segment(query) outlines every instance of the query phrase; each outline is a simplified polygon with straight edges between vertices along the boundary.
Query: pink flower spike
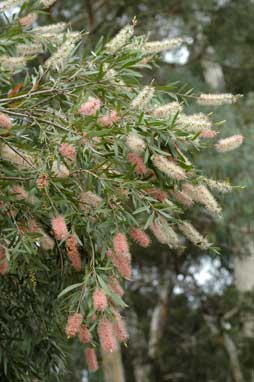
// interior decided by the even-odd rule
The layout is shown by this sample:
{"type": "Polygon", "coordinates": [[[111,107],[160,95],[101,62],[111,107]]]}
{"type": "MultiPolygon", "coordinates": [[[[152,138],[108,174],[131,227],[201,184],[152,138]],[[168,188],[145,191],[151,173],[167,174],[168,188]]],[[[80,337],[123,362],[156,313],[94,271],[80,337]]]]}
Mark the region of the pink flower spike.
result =
{"type": "Polygon", "coordinates": [[[98,370],[98,363],[96,353],[94,349],[92,348],[89,348],[85,349],[85,356],[87,364],[89,371],[93,371],[94,372],[98,370]]]}
{"type": "Polygon", "coordinates": [[[8,271],[8,267],[9,267],[8,261],[6,257],[6,249],[4,247],[0,246],[0,274],[3,275],[8,271]]]}
{"type": "Polygon", "coordinates": [[[160,202],[164,202],[167,198],[167,193],[164,191],[158,188],[150,188],[145,190],[149,195],[155,199],[159,200],[160,202]]]}
{"type": "Polygon", "coordinates": [[[109,352],[107,351],[112,352],[116,351],[117,347],[117,344],[113,329],[113,326],[111,321],[105,318],[104,318],[99,321],[99,323],[97,329],[98,334],[101,346],[104,351],[109,352]]]}
{"type": "Polygon", "coordinates": [[[51,222],[53,231],[56,239],[59,240],[66,240],[68,235],[68,230],[64,219],[63,216],[59,215],[53,219],[52,220],[51,222]]]}
{"type": "Polygon", "coordinates": [[[79,335],[80,342],[84,344],[90,342],[92,338],[91,334],[87,327],[84,325],[83,324],[80,328],[79,335]]]}
{"type": "Polygon", "coordinates": [[[62,143],[59,148],[59,151],[63,157],[64,157],[68,160],[72,162],[75,162],[76,158],[76,150],[74,146],[67,143],[62,143]]]}
{"type": "Polygon", "coordinates": [[[68,320],[65,331],[68,338],[69,337],[74,337],[79,331],[82,321],[83,318],[81,314],[77,313],[74,313],[68,317],[68,320]]]}
{"type": "Polygon", "coordinates": [[[114,236],[113,240],[113,244],[114,250],[117,255],[121,255],[128,254],[129,252],[129,248],[127,240],[126,235],[120,232],[119,232],[114,236]]]}
{"type": "Polygon", "coordinates": [[[107,114],[103,116],[98,119],[98,122],[101,126],[106,127],[110,126],[114,123],[115,123],[120,119],[116,111],[112,111],[107,114]]]}
{"type": "Polygon", "coordinates": [[[211,139],[215,137],[216,137],[217,133],[216,131],[209,129],[202,131],[200,135],[201,138],[211,139]]]}
{"type": "Polygon", "coordinates": [[[118,311],[115,308],[114,313],[115,318],[114,327],[115,335],[119,342],[125,342],[128,340],[129,336],[126,326],[126,324],[125,322],[118,311]]]}
{"type": "Polygon", "coordinates": [[[138,155],[134,153],[129,153],[128,156],[128,161],[134,166],[134,170],[137,175],[143,175],[147,174],[148,169],[147,168],[144,163],[143,158],[138,155]]]}
{"type": "Polygon", "coordinates": [[[132,275],[132,270],[130,254],[123,255],[119,256],[115,254],[113,254],[113,256],[111,258],[113,264],[117,269],[120,275],[124,278],[128,280],[130,280],[132,275]]]}
{"type": "Polygon", "coordinates": [[[109,281],[109,286],[110,288],[113,292],[114,293],[120,296],[121,298],[124,294],[124,291],[116,277],[112,276],[109,281]]]}
{"type": "Polygon", "coordinates": [[[142,247],[146,248],[150,245],[151,241],[148,235],[143,231],[139,229],[131,229],[129,233],[132,239],[138,244],[142,247]]]}
{"type": "Polygon", "coordinates": [[[94,292],[93,295],[93,305],[95,309],[96,310],[102,312],[106,309],[108,304],[107,302],[107,298],[104,292],[101,290],[97,288],[94,292]]]}
{"type": "Polygon", "coordinates": [[[98,110],[100,109],[101,105],[101,101],[98,99],[93,98],[89,98],[88,101],[80,106],[79,113],[86,116],[91,116],[95,115],[98,110]]]}
{"type": "Polygon", "coordinates": [[[10,129],[12,126],[12,122],[9,116],[3,113],[0,113],[0,127],[4,128],[5,129],[10,129]]]}

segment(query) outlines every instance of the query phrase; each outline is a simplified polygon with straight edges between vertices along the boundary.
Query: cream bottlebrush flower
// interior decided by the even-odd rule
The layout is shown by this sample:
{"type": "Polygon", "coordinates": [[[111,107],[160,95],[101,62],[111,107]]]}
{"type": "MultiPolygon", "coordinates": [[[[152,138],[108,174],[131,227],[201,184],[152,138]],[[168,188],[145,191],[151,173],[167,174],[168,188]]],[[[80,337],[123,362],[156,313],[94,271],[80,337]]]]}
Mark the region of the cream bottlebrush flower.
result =
{"type": "Polygon", "coordinates": [[[58,34],[61,32],[65,31],[67,27],[67,24],[63,22],[59,22],[51,25],[39,26],[33,29],[33,33],[39,35],[51,35],[58,34]]]}
{"type": "Polygon", "coordinates": [[[178,225],[179,230],[194,244],[198,246],[202,249],[208,249],[211,245],[206,238],[205,238],[194,228],[192,224],[186,221],[184,221],[178,225]]]}
{"type": "Polygon", "coordinates": [[[195,191],[193,197],[195,201],[200,203],[204,205],[209,211],[215,214],[220,214],[221,212],[221,207],[220,207],[215,199],[208,189],[203,185],[199,185],[195,187],[195,191]]]}
{"type": "Polygon", "coordinates": [[[43,53],[44,51],[43,45],[40,43],[32,43],[30,44],[21,44],[17,45],[16,51],[19,56],[28,56],[37,55],[43,53]]]}
{"type": "Polygon", "coordinates": [[[170,227],[166,220],[162,218],[160,218],[153,222],[149,227],[152,232],[159,242],[163,244],[167,244],[170,248],[179,248],[180,246],[180,241],[177,235],[174,230],[170,227]]]}
{"type": "Polygon", "coordinates": [[[126,25],[125,27],[121,29],[119,33],[110,41],[107,43],[105,47],[107,52],[112,54],[114,53],[126,44],[133,35],[134,33],[134,25],[126,25]]]}
{"type": "Polygon", "coordinates": [[[243,142],[243,136],[241,135],[233,135],[233,136],[223,139],[219,140],[215,146],[216,150],[219,152],[226,152],[231,151],[239,147],[243,142]]]}
{"type": "Polygon", "coordinates": [[[6,71],[13,72],[23,69],[26,67],[27,61],[25,57],[14,57],[2,55],[1,58],[0,64],[2,69],[6,71]]]}
{"type": "Polygon", "coordinates": [[[88,192],[81,192],[80,197],[80,204],[82,209],[82,205],[89,205],[95,208],[98,208],[103,201],[103,200],[101,197],[94,193],[90,191],[86,191],[88,192]]]}
{"type": "Polygon", "coordinates": [[[73,38],[73,36],[67,36],[67,37],[66,41],[62,44],[52,56],[46,60],[45,65],[46,68],[51,68],[55,70],[62,70],[68,61],[75,47],[75,42],[77,41],[77,37],[73,38]]]}
{"type": "Polygon", "coordinates": [[[131,108],[136,110],[140,110],[144,108],[144,107],[152,98],[155,90],[154,87],[150,86],[145,86],[141,92],[133,99],[130,105],[131,108]]]}
{"type": "Polygon", "coordinates": [[[201,105],[216,106],[226,104],[231,104],[235,103],[239,100],[241,96],[239,95],[234,95],[226,93],[224,94],[201,94],[197,99],[197,103],[201,105]]]}
{"type": "Polygon", "coordinates": [[[143,139],[139,137],[136,133],[132,132],[127,135],[126,142],[128,147],[133,153],[138,154],[142,154],[144,151],[146,147],[146,145],[143,139]]]}
{"type": "Polygon", "coordinates": [[[222,193],[232,192],[232,187],[230,184],[226,182],[222,182],[207,178],[203,178],[203,182],[207,184],[210,189],[218,191],[222,193]]]}
{"type": "Polygon", "coordinates": [[[45,7],[43,8],[48,8],[53,5],[56,1],[57,0],[41,0],[41,4],[45,7]]]}
{"type": "Polygon", "coordinates": [[[51,172],[52,170],[53,175],[57,178],[61,179],[68,178],[70,174],[70,173],[67,167],[62,163],[58,163],[58,162],[59,161],[55,160],[52,165],[51,172]]]}
{"type": "Polygon", "coordinates": [[[162,172],[169,176],[171,178],[177,180],[183,180],[187,177],[184,171],[180,166],[176,165],[174,161],[169,161],[167,158],[160,155],[156,155],[152,157],[152,159],[154,166],[162,172]]]}
{"type": "Polygon", "coordinates": [[[9,147],[7,144],[3,144],[0,152],[2,159],[6,160],[10,162],[14,165],[21,169],[28,169],[32,167],[34,162],[32,157],[24,152],[13,147],[14,148],[9,147]]]}
{"type": "Polygon", "coordinates": [[[160,41],[156,41],[146,42],[142,48],[142,53],[145,54],[153,54],[172,49],[178,48],[183,42],[184,41],[180,38],[174,38],[170,39],[165,39],[160,41]]]}
{"type": "Polygon", "coordinates": [[[29,14],[23,17],[22,17],[18,20],[21,26],[24,27],[28,27],[32,24],[37,20],[38,16],[36,13],[29,13],[29,14]]]}
{"type": "Polygon", "coordinates": [[[25,0],[5,0],[7,1],[2,1],[0,4],[0,12],[4,12],[11,8],[13,8],[19,6],[23,4],[25,0]]]}
{"type": "Polygon", "coordinates": [[[153,115],[158,118],[170,118],[168,117],[173,116],[177,113],[183,112],[182,111],[183,107],[182,106],[179,102],[175,101],[156,108],[152,111],[152,115],[153,115]]]}
{"type": "Polygon", "coordinates": [[[41,236],[39,242],[42,249],[46,251],[52,250],[54,248],[55,244],[54,240],[40,227],[34,219],[30,219],[28,222],[28,227],[32,233],[39,233],[41,236]]]}
{"type": "Polygon", "coordinates": [[[212,128],[212,124],[208,117],[205,114],[201,113],[197,113],[199,114],[187,115],[183,115],[183,114],[178,117],[177,121],[182,128],[195,133],[197,132],[201,132],[205,130],[208,130],[212,128]]]}

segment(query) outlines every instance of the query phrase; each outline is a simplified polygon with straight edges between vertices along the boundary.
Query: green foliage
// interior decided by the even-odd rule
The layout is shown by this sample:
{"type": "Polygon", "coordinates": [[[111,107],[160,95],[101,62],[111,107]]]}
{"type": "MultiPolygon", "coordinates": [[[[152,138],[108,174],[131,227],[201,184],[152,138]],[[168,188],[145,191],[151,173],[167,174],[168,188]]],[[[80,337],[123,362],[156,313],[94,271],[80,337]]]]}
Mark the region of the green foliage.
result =
{"type": "MultiPolygon", "coordinates": [[[[90,54],[83,47],[86,43],[86,35],[64,30],[42,32],[30,27],[24,28],[20,26],[18,18],[38,9],[38,2],[26,2],[19,13],[9,20],[7,15],[2,17],[0,46],[2,58],[0,111],[11,118],[12,129],[1,129],[1,141],[0,194],[2,203],[0,219],[1,245],[9,264],[9,273],[1,277],[1,288],[6,295],[14,295],[10,307],[5,300],[1,319],[1,330],[4,341],[0,344],[2,380],[29,382],[34,377],[44,381],[54,377],[62,378],[65,337],[63,331],[68,315],[77,311],[81,313],[93,336],[92,346],[98,345],[96,330],[98,322],[104,315],[112,319],[113,307],[124,308],[126,303],[109,288],[109,279],[113,274],[122,281],[117,269],[106,254],[116,233],[120,231],[127,235],[132,227],[147,230],[154,222],[164,229],[165,241],[170,247],[174,247],[170,238],[170,229],[174,228],[179,238],[178,252],[186,244],[186,240],[178,228],[185,216],[185,207],[169,193],[181,190],[182,183],[178,174],[184,174],[192,185],[204,185],[204,176],[195,164],[197,152],[208,149],[197,130],[193,131],[181,123],[179,110],[162,119],[153,111],[165,102],[195,101],[197,96],[188,90],[179,87],[174,83],[166,86],[149,84],[148,93],[154,88],[156,92],[148,104],[147,94],[139,100],[139,107],[135,108],[132,103],[143,89],[140,83],[143,73],[153,68],[152,64],[141,61],[148,55],[137,47],[137,41],[141,45],[145,38],[123,42],[115,53],[111,54],[101,39],[90,54]],[[65,240],[58,240],[57,234],[52,231],[52,219],[59,215],[63,215],[69,234],[76,236],[83,270],[78,274],[73,270],[65,240]],[[141,176],[127,157],[132,148],[128,141],[129,133],[136,133],[146,146],[139,154],[148,170],[141,176]],[[18,67],[7,57],[17,57],[17,45],[25,43],[28,49],[33,42],[41,45],[43,52],[39,54],[28,54],[23,67],[18,67]],[[110,302],[105,313],[96,313],[93,305],[92,296],[96,286],[103,290],[110,302]],[[101,101],[101,106],[94,115],[83,116],[79,107],[89,100],[89,96],[101,101]],[[120,119],[105,126],[99,119],[114,110],[120,119]],[[158,200],[147,191],[154,186],[167,193],[167,200],[158,200]],[[75,158],[68,158],[60,149],[62,144],[68,144],[75,149],[75,158]],[[155,164],[154,157],[159,156],[166,160],[164,168],[155,164]],[[10,318],[15,311],[17,328],[12,331],[10,318]],[[42,240],[46,238],[52,244],[49,252],[44,249],[42,240]],[[82,192],[92,192],[92,202],[82,198],[82,192]],[[48,181],[45,187],[37,186],[44,176],[48,181]],[[62,165],[66,176],[58,176],[62,165]],[[14,186],[22,188],[16,192],[14,186]]],[[[205,219],[211,219],[211,213],[200,207],[199,211],[205,212],[205,219]]],[[[204,238],[200,237],[194,242],[208,245],[204,238]]],[[[214,115],[214,123],[219,119],[214,115]]],[[[187,212],[188,219],[193,216],[187,212]]]]}

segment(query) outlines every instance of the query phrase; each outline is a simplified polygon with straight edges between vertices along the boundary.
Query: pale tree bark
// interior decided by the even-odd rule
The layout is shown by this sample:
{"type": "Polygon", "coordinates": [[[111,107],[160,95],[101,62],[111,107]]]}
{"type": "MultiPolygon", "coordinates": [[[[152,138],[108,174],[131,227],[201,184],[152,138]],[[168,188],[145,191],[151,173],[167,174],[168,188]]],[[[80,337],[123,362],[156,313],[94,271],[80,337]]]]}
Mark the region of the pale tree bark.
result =
{"type": "MultiPolygon", "coordinates": [[[[254,242],[250,240],[247,244],[245,256],[239,258],[235,258],[235,282],[237,289],[241,292],[250,292],[254,290],[254,242]]],[[[244,329],[244,333],[245,337],[250,337],[250,338],[254,336],[254,319],[253,315],[245,315],[243,318],[244,329]]],[[[251,369],[251,382],[254,382],[254,366],[252,371],[251,369]]]]}
{"type": "Polygon", "coordinates": [[[160,347],[160,343],[165,327],[168,315],[170,295],[172,291],[172,285],[170,275],[166,273],[164,282],[161,288],[159,296],[158,302],[153,312],[151,322],[150,328],[149,345],[149,356],[151,359],[155,359],[158,353],[160,347]]]}
{"type": "Polygon", "coordinates": [[[106,352],[101,349],[102,361],[103,366],[104,382],[125,382],[124,370],[122,361],[121,350],[120,346],[119,345],[117,351],[110,353],[112,352],[106,352]]]}
{"type": "Polygon", "coordinates": [[[135,311],[133,310],[128,313],[128,325],[130,333],[129,345],[130,351],[132,355],[133,370],[135,382],[150,382],[151,378],[152,366],[147,353],[148,345],[145,336],[141,327],[140,326],[138,317],[135,311]]]}
{"type": "MultiPolygon", "coordinates": [[[[245,382],[244,379],[241,369],[241,366],[239,361],[238,352],[235,344],[229,335],[229,334],[224,331],[223,330],[223,334],[224,346],[229,358],[231,371],[233,378],[234,382],[245,382]]],[[[212,335],[216,336],[220,336],[220,331],[213,317],[207,315],[203,315],[211,331],[212,335]]],[[[222,321],[222,325],[223,327],[223,323],[222,321]]]]}

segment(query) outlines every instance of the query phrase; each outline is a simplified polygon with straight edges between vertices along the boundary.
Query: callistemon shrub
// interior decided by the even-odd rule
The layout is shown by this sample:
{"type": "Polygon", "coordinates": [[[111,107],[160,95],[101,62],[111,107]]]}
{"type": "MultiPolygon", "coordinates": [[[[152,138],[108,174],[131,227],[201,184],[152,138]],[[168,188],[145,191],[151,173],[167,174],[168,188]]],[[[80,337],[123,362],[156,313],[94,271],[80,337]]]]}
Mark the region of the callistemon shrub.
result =
{"type": "Polygon", "coordinates": [[[134,242],[147,249],[153,239],[173,249],[183,248],[187,239],[205,251],[213,248],[209,240],[197,230],[195,222],[185,220],[185,211],[201,204],[211,216],[222,216],[221,208],[212,191],[227,192],[233,188],[226,182],[207,178],[195,165],[193,153],[202,150],[215,149],[214,155],[221,155],[239,146],[244,138],[239,135],[218,139],[220,124],[206,114],[209,108],[236,102],[239,97],[229,94],[178,94],[172,86],[158,86],[154,83],[144,84],[139,83],[144,68],[152,69],[151,63],[155,55],[165,50],[175,49],[185,42],[179,38],[149,43],[144,36],[134,37],[134,22],[126,26],[110,41],[104,44],[101,39],[90,54],[85,53],[87,34],[69,30],[64,23],[41,26],[37,13],[38,8],[52,5],[53,1],[29,2],[8,0],[1,3],[1,44],[0,155],[0,179],[1,279],[15,276],[21,280],[33,274],[35,291],[41,282],[46,293],[52,286],[42,277],[43,273],[56,274],[60,281],[57,285],[59,297],[54,304],[62,304],[61,332],[69,338],[76,337],[83,343],[88,367],[93,372],[99,367],[96,356],[100,347],[107,351],[116,351],[118,341],[127,342],[128,332],[119,311],[126,306],[123,300],[125,280],[132,279],[132,262],[131,249],[134,242]],[[204,110],[194,115],[185,114],[185,98],[204,110]],[[20,12],[13,15],[10,8],[21,5],[20,12]]]}

